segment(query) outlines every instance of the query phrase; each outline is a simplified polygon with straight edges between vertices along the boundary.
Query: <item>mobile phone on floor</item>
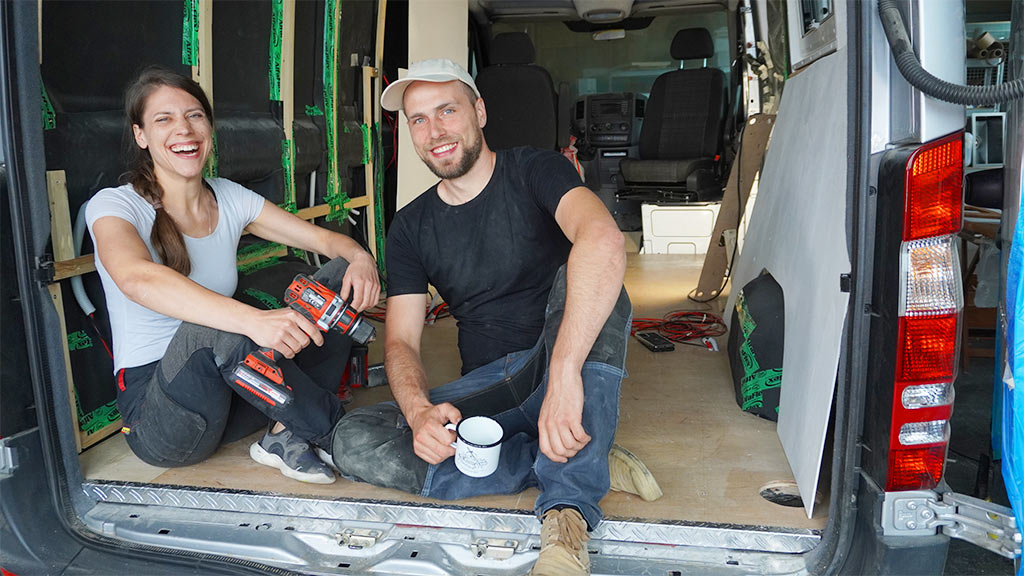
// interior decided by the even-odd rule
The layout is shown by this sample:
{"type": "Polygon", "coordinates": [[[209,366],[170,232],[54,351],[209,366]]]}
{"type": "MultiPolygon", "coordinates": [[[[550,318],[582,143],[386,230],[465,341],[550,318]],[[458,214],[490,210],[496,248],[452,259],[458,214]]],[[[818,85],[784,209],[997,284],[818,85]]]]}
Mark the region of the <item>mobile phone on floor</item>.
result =
{"type": "Polygon", "coordinates": [[[635,336],[645,347],[654,352],[658,352],[671,351],[675,349],[674,343],[657,332],[637,332],[635,336]]]}

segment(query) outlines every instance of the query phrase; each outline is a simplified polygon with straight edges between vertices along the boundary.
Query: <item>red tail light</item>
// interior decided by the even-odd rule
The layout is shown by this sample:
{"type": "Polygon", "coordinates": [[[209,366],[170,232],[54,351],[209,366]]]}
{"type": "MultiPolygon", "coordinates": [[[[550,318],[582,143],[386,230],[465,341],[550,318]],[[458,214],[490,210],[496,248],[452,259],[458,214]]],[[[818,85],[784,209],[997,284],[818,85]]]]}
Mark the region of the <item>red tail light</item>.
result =
{"type": "Polygon", "coordinates": [[[902,317],[899,321],[899,347],[896,379],[902,383],[951,381],[954,375],[957,337],[957,313],[935,317],[902,317]]]}
{"type": "Polygon", "coordinates": [[[934,488],[942,478],[946,453],[946,443],[937,446],[907,449],[896,449],[890,451],[890,464],[886,491],[894,491],[913,490],[934,488]]]}
{"type": "Polygon", "coordinates": [[[952,385],[957,369],[958,327],[963,300],[955,235],[962,225],[962,189],[963,165],[962,132],[923,145],[910,155],[905,168],[904,224],[901,263],[899,319],[886,491],[932,489],[941,481],[944,467],[953,397],[952,385]]]}
{"type": "Polygon", "coordinates": [[[963,169],[963,150],[962,133],[957,133],[922,146],[907,160],[906,187],[903,240],[907,241],[922,238],[954,234],[960,230],[962,222],[963,169]]]}

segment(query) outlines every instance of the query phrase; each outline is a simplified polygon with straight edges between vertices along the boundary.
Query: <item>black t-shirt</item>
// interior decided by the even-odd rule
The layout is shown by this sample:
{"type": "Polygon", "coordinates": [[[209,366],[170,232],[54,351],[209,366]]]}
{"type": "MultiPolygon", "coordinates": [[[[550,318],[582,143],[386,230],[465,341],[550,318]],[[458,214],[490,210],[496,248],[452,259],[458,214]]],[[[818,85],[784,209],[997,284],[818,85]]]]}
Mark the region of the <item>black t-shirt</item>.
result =
{"type": "Polygon", "coordinates": [[[529,349],[537,342],[543,327],[547,296],[558,268],[567,261],[571,245],[553,217],[563,194],[583,184],[573,166],[558,152],[522,147],[498,151],[492,178],[478,196],[464,204],[451,207],[439,198],[436,184],[398,212],[389,230],[386,253],[389,296],[426,293],[428,283],[435,286],[457,321],[463,374],[514,351],[529,349]]]}

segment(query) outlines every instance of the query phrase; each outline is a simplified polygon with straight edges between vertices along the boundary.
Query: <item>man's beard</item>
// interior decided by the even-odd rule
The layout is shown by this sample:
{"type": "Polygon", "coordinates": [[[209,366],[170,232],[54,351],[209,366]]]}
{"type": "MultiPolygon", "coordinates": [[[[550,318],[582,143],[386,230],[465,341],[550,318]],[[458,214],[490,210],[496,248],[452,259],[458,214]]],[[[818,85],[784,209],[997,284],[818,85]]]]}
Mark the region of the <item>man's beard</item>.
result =
{"type": "Polygon", "coordinates": [[[453,179],[458,178],[466,174],[473,166],[478,159],[482,150],[482,146],[483,138],[479,134],[474,143],[463,149],[463,153],[461,158],[456,164],[447,166],[439,166],[431,159],[424,158],[425,163],[430,170],[439,178],[444,179],[453,179]]]}

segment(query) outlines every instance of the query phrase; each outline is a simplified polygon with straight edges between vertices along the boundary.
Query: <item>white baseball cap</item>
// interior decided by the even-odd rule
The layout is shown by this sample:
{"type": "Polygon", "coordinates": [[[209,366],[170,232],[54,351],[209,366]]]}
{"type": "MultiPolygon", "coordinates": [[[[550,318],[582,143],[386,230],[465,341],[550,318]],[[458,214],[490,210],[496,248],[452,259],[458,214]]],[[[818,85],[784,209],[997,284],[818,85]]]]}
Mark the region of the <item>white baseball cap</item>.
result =
{"type": "Polygon", "coordinates": [[[479,98],[480,93],[473,79],[463,67],[449,59],[438,58],[419,61],[412,64],[408,71],[408,75],[403,78],[393,82],[385,89],[381,97],[381,104],[384,109],[391,111],[397,111],[403,109],[403,99],[405,90],[412,82],[419,81],[441,83],[458,80],[469,86],[479,98]]]}

